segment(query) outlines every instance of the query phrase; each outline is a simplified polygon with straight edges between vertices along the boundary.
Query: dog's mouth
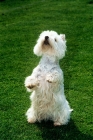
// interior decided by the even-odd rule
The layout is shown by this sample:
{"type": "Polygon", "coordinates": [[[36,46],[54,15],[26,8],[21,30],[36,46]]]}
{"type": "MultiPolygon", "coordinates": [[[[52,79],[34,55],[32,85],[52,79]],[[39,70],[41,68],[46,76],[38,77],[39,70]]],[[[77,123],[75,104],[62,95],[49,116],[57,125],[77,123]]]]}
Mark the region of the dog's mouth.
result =
{"type": "Polygon", "coordinates": [[[50,45],[49,42],[49,37],[47,36],[45,36],[44,44],[46,45],[50,45]]]}
{"type": "Polygon", "coordinates": [[[44,43],[45,45],[49,45],[49,44],[48,40],[45,40],[44,43]]]}

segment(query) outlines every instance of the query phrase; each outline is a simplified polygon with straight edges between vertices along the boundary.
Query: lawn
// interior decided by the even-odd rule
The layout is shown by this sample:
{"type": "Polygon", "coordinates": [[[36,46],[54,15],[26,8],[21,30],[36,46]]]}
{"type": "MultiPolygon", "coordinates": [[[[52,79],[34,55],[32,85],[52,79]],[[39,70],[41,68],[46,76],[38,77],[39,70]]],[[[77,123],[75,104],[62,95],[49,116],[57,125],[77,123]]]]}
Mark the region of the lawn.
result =
{"type": "Polygon", "coordinates": [[[31,0],[0,0],[0,73],[0,135],[0,140],[93,140],[93,0],[31,0]],[[60,65],[64,72],[65,86],[65,91],[66,97],[70,104],[70,105],[74,110],[71,116],[71,119],[68,125],[59,127],[54,127],[51,121],[39,123],[33,124],[28,124],[26,120],[25,113],[31,104],[29,99],[30,93],[27,93],[24,85],[24,81],[26,76],[30,75],[33,69],[38,63],[40,58],[36,57],[33,53],[33,48],[40,33],[45,30],[54,30],[60,33],[66,34],[67,44],[67,50],[65,58],[60,61],[60,65]]]}

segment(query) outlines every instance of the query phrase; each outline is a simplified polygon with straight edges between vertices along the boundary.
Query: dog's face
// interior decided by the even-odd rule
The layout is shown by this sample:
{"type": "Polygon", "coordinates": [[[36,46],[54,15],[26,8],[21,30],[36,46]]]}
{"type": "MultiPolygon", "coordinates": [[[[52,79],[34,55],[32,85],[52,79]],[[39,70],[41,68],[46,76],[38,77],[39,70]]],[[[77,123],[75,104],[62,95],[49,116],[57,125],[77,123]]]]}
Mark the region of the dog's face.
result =
{"type": "Polygon", "coordinates": [[[37,43],[34,48],[34,53],[38,56],[47,55],[51,56],[56,57],[59,59],[63,58],[65,55],[66,48],[66,44],[65,35],[63,34],[58,35],[55,31],[45,31],[41,33],[38,40],[37,39],[37,43]]]}

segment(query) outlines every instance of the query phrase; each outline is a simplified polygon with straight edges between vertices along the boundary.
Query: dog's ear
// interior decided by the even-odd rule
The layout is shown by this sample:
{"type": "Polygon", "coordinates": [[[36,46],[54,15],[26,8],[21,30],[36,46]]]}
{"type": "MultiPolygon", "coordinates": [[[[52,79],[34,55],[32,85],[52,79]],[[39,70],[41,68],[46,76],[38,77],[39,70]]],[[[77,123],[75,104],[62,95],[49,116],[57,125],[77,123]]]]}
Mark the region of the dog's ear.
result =
{"type": "Polygon", "coordinates": [[[63,41],[66,41],[65,36],[65,34],[60,34],[61,37],[63,41]]]}

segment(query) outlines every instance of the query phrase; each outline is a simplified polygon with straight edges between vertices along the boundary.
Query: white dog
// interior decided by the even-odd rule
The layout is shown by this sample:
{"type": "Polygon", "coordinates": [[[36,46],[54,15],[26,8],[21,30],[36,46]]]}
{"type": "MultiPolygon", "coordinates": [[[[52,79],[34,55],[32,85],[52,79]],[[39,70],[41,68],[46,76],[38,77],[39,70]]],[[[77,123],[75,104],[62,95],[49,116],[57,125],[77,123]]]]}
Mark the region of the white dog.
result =
{"type": "Polygon", "coordinates": [[[71,109],[67,100],[64,94],[64,82],[63,73],[59,65],[59,59],[63,58],[65,55],[66,48],[66,44],[65,35],[63,34],[58,35],[56,32],[52,31],[45,31],[41,33],[36,45],[35,45],[34,49],[34,53],[38,56],[42,56],[38,66],[34,69],[31,75],[32,76],[28,76],[25,81],[25,87],[26,87],[28,91],[32,92],[31,97],[30,95],[31,102],[31,106],[28,110],[26,114],[28,122],[31,123],[35,123],[36,121],[47,120],[49,120],[48,119],[53,121],[55,126],[58,125],[64,125],[68,123],[72,109],[71,109]]]}

